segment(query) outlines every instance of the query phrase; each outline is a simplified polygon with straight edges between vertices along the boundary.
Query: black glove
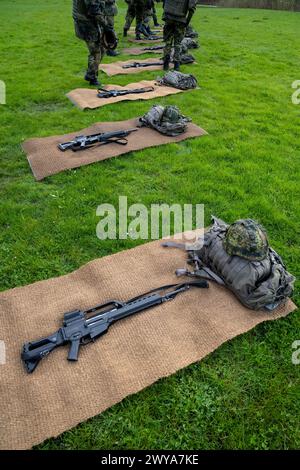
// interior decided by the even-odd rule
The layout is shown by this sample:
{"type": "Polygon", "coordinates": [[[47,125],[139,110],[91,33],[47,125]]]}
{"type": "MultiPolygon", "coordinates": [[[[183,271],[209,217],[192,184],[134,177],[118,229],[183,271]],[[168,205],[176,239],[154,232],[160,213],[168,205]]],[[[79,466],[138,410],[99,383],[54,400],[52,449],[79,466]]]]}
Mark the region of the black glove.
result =
{"type": "Polygon", "coordinates": [[[118,39],[115,32],[112,28],[106,26],[105,25],[104,30],[103,40],[105,48],[111,50],[115,50],[118,44],[118,39]]]}

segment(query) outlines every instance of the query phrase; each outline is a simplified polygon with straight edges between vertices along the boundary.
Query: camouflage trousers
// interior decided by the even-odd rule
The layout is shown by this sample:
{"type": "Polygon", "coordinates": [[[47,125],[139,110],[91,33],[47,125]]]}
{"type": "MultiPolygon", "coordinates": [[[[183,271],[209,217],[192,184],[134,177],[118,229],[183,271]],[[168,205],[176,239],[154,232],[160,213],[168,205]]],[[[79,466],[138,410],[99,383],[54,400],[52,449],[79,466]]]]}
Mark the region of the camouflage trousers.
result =
{"type": "Polygon", "coordinates": [[[87,79],[93,79],[97,77],[98,75],[98,71],[100,63],[105,51],[101,38],[100,37],[97,41],[91,40],[87,40],[85,41],[89,52],[88,59],[88,66],[86,76],[87,79]]]}
{"type": "Polygon", "coordinates": [[[172,49],[174,46],[174,62],[180,62],[181,58],[181,43],[184,38],[186,28],[184,24],[176,21],[166,21],[164,28],[164,40],[165,44],[164,53],[164,57],[171,56],[172,49]]]}
{"type": "Polygon", "coordinates": [[[108,17],[108,15],[104,18],[106,18],[106,23],[108,27],[114,29],[115,19],[115,15],[109,15],[108,17]]]}
{"type": "Polygon", "coordinates": [[[124,29],[129,30],[130,26],[136,17],[136,30],[138,30],[138,26],[145,23],[144,22],[146,9],[146,4],[145,0],[134,0],[136,1],[131,1],[128,5],[128,7],[125,22],[124,29]]]}

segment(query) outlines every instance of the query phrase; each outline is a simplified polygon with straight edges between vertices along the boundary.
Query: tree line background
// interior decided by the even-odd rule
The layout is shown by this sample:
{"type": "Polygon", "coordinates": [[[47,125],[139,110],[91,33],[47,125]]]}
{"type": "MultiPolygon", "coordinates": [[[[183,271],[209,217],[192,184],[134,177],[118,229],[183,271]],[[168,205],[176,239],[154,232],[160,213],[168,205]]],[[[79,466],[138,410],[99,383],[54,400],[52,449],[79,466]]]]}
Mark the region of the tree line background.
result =
{"type": "Polygon", "coordinates": [[[257,8],[274,9],[287,10],[300,11],[300,0],[199,0],[199,4],[213,5],[217,5],[225,7],[234,7],[257,8]]]}

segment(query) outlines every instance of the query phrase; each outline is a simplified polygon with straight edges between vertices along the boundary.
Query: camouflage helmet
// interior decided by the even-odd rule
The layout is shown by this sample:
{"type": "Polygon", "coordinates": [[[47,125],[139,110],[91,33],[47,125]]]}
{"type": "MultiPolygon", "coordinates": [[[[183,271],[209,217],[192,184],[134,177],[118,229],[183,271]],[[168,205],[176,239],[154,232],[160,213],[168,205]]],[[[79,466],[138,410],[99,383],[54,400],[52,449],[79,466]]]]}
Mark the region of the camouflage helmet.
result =
{"type": "Polygon", "coordinates": [[[182,117],[177,106],[175,106],[169,105],[165,107],[163,115],[163,120],[172,123],[177,123],[182,117]]]}
{"type": "Polygon", "coordinates": [[[228,227],[223,243],[224,248],[229,255],[236,255],[251,261],[260,261],[267,257],[269,245],[266,232],[263,227],[253,220],[251,219],[243,219],[237,221],[228,227]]]}

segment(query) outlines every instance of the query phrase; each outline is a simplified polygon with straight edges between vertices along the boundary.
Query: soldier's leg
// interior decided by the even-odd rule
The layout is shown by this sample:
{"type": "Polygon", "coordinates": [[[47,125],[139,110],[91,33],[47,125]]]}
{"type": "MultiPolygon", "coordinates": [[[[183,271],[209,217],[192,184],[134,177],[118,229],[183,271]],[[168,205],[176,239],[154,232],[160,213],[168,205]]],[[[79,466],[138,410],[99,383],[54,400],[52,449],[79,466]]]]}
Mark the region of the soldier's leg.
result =
{"type": "Polygon", "coordinates": [[[92,84],[97,85],[98,83],[98,79],[97,81],[99,67],[104,51],[103,47],[101,43],[100,39],[97,41],[86,41],[89,53],[88,60],[88,67],[87,72],[85,78],[88,82],[89,80],[91,85],[92,84]]]}
{"type": "Polygon", "coordinates": [[[141,32],[144,36],[148,36],[147,30],[146,29],[144,23],[146,16],[146,0],[136,0],[136,39],[140,39],[141,32]]]}
{"type": "Polygon", "coordinates": [[[152,10],[152,14],[154,25],[155,26],[157,27],[160,26],[159,22],[158,21],[157,13],[155,5],[155,2],[153,2],[152,10]]]}
{"type": "Polygon", "coordinates": [[[164,56],[163,60],[164,64],[164,70],[168,70],[170,62],[171,55],[174,39],[174,24],[175,23],[166,21],[164,26],[164,30],[163,33],[165,45],[164,50],[164,56]]]}
{"type": "MultiPolygon", "coordinates": [[[[114,29],[115,19],[115,15],[108,15],[110,16],[106,16],[106,23],[109,28],[114,29]]],[[[115,50],[111,49],[107,49],[106,53],[107,53],[108,56],[113,56],[113,57],[118,55],[119,53],[115,50]]]]}
{"type": "Polygon", "coordinates": [[[127,33],[134,19],[136,14],[135,6],[132,2],[128,4],[127,14],[126,15],[124,29],[124,36],[127,36],[127,33]]]}
{"type": "Polygon", "coordinates": [[[182,50],[181,43],[184,38],[185,34],[185,27],[182,23],[178,23],[175,25],[174,44],[174,69],[179,71],[181,59],[181,54],[182,50]]]}

